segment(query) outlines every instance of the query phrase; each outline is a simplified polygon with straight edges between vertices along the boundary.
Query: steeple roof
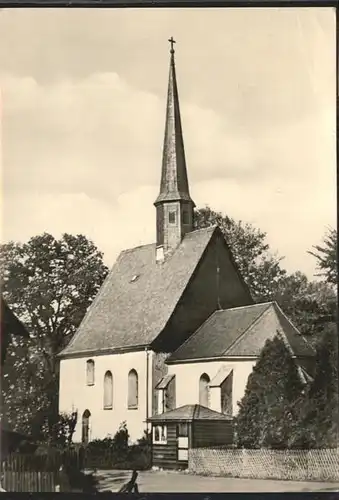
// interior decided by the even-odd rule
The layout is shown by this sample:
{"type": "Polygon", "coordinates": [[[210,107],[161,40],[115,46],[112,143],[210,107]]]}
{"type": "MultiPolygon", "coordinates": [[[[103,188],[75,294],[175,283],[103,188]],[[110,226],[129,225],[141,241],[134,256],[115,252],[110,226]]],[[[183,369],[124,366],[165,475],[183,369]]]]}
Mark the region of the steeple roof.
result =
{"type": "Polygon", "coordinates": [[[182,130],[179,101],[176,77],[175,62],[173,45],[174,41],[171,37],[170,66],[169,75],[167,103],[165,133],[163,149],[162,169],[160,191],[159,195],[155,203],[156,204],[166,201],[188,201],[193,203],[190,196],[189,191],[184,145],[182,130]]]}

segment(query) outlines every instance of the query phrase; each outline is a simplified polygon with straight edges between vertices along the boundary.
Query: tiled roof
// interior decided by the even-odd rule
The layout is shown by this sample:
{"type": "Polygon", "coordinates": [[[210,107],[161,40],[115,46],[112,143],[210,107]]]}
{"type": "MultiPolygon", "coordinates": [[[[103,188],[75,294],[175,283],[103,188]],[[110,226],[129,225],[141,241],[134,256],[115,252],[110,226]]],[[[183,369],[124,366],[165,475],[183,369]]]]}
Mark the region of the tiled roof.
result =
{"type": "Polygon", "coordinates": [[[158,422],[175,421],[217,420],[232,420],[232,418],[228,416],[210,409],[200,405],[197,404],[193,405],[186,405],[164,413],[150,417],[149,421],[154,423],[158,422]]]}
{"type": "Polygon", "coordinates": [[[225,310],[219,310],[213,313],[201,327],[181,346],[169,357],[168,361],[174,361],[204,357],[205,358],[223,356],[226,352],[240,336],[243,332],[247,330],[269,306],[269,304],[261,304],[257,305],[247,306],[225,310]]]}
{"type": "Polygon", "coordinates": [[[278,332],[284,339],[295,356],[314,356],[314,350],[286,317],[277,304],[273,302],[268,303],[259,304],[218,311],[212,314],[208,320],[183,344],[168,358],[167,363],[182,362],[186,360],[213,358],[222,358],[244,356],[258,356],[267,339],[272,339],[278,332]]]}
{"type": "Polygon", "coordinates": [[[166,325],[191,278],[195,269],[212,237],[217,228],[213,226],[186,234],[181,244],[171,256],[162,264],[156,263],[155,256],[155,244],[147,245],[124,251],[120,254],[117,260],[84,318],[76,334],[61,355],[71,355],[84,353],[90,351],[141,346],[147,346],[156,338],[166,325]]]}

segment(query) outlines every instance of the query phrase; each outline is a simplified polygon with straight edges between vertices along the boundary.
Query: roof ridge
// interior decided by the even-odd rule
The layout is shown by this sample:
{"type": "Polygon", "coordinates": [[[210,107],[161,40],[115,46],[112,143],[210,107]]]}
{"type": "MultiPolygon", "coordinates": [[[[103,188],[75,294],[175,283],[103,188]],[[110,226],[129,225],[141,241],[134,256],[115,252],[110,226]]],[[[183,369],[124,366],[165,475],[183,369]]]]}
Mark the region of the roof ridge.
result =
{"type": "Polygon", "coordinates": [[[276,332],[278,337],[280,337],[284,345],[287,349],[288,350],[290,355],[292,356],[296,355],[295,354],[291,345],[284,331],[284,329],[280,322],[279,318],[278,316],[278,320],[280,327],[280,329],[277,329],[276,332]]]}
{"type": "Polygon", "coordinates": [[[185,234],[184,238],[188,237],[195,234],[199,232],[208,232],[208,231],[212,232],[219,226],[216,224],[214,224],[206,227],[195,229],[185,234]]]}
{"type": "MultiPolygon", "coordinates": [[[[306,344],[314,353],[315,355],[315,350],[313,347],[301,333],[297,327],[293,324],[280,307],[276,301],[273,301],[273,305],[276,310],[289,324],[295,332],[306,344]]],[[[283,331],[283,334],[291,348],[293,353],[294,356],[295,354],[291,345],[284,331],[283,325],[281,324],[279,316],[278,315],[278,320],[281,327],[283,331]]]]}
{"type": "Polygon", "coordinates": [[[267,303],[267,307],[256,317],[244,331],[242,334],[240,334],[238,338],[234,340],[231,344],[222,355],[223,356],[227,355],[227,352],[231,350],[236,344],[240,342],[240,340],[244,337],[246,333],[248,333],[253,326],[260,320],[265,313],[269,310],[271,303],[267,303]]]}
{"type": "Polygon", "coordinates": [[[120,251],[120,253],[118,257],[122,254],[131,252],[138,249],[146,247],[154,246],[157,244],[154,242],[152,243],[147,243],[142,245],[138,245],[134,247],[127,248],[120,251]]]}
{"type": "Polygon", "coordinates": [[[238,306],[230,308],[224,309],[223,311],[233,310],[237,310],[247,308],[251,308],[260,306],[265,305],[273,304],[274,301],[268,301],[266,302],[262,302],[251,304],[246,305],[242,306],[238,306]]]}

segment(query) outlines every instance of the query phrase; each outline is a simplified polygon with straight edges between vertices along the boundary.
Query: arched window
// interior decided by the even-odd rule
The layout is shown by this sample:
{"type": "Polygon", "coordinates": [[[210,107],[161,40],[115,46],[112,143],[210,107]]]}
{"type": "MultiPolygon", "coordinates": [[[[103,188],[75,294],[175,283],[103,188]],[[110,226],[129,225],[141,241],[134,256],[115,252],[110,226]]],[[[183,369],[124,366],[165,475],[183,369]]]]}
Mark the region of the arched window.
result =
{"type": "Polygon", "coordinates": [[[138,408],[138,377],[137,372],[133,369],[129,371],[128,378],[128,409],[134,409],[138,408]]]}
{"type": "Polygon", "coordinates": [[[95,364],[93,360],[92,359],[88,359],[86,363],[86,377],[87,385],[89,385],[87,386],[94,385],[94,374],[95,364]]]}
{"type": "Polygon", "coordinates": [[[103,402],[104,409],[112,409],[113,405],[113,379],[112,374],[109,370],[105,373],[104,380],[104,404],[103,402]]]}
{"type": "Polygon", "coordinates": [[[209,391],[210,392],[209,386],[210,380],[209,376],[205,373],[201,375],[199,382],[199,404],[206,407],[209,407],[210,403],[209,391]]]}
{"type": "Polygon", "coordinates": [[[90,420],[91,413],[90,412],[87,408],[83,413],[82,418],[82,443],[84,444],[88,444],[89,440],[90,420]]]}

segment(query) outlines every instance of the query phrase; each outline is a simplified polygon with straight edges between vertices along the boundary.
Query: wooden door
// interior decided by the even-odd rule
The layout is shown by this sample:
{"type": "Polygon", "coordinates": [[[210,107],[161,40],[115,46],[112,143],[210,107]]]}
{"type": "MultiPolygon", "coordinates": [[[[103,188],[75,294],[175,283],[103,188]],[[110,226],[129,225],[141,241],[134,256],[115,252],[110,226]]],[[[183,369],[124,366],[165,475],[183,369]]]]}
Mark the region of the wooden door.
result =
{"type": "Polygon", "coordinates": [[[188,462],[188,423],[179,423],[177,427],[177,441],[178,461],[181,462],[188,462]]]}

